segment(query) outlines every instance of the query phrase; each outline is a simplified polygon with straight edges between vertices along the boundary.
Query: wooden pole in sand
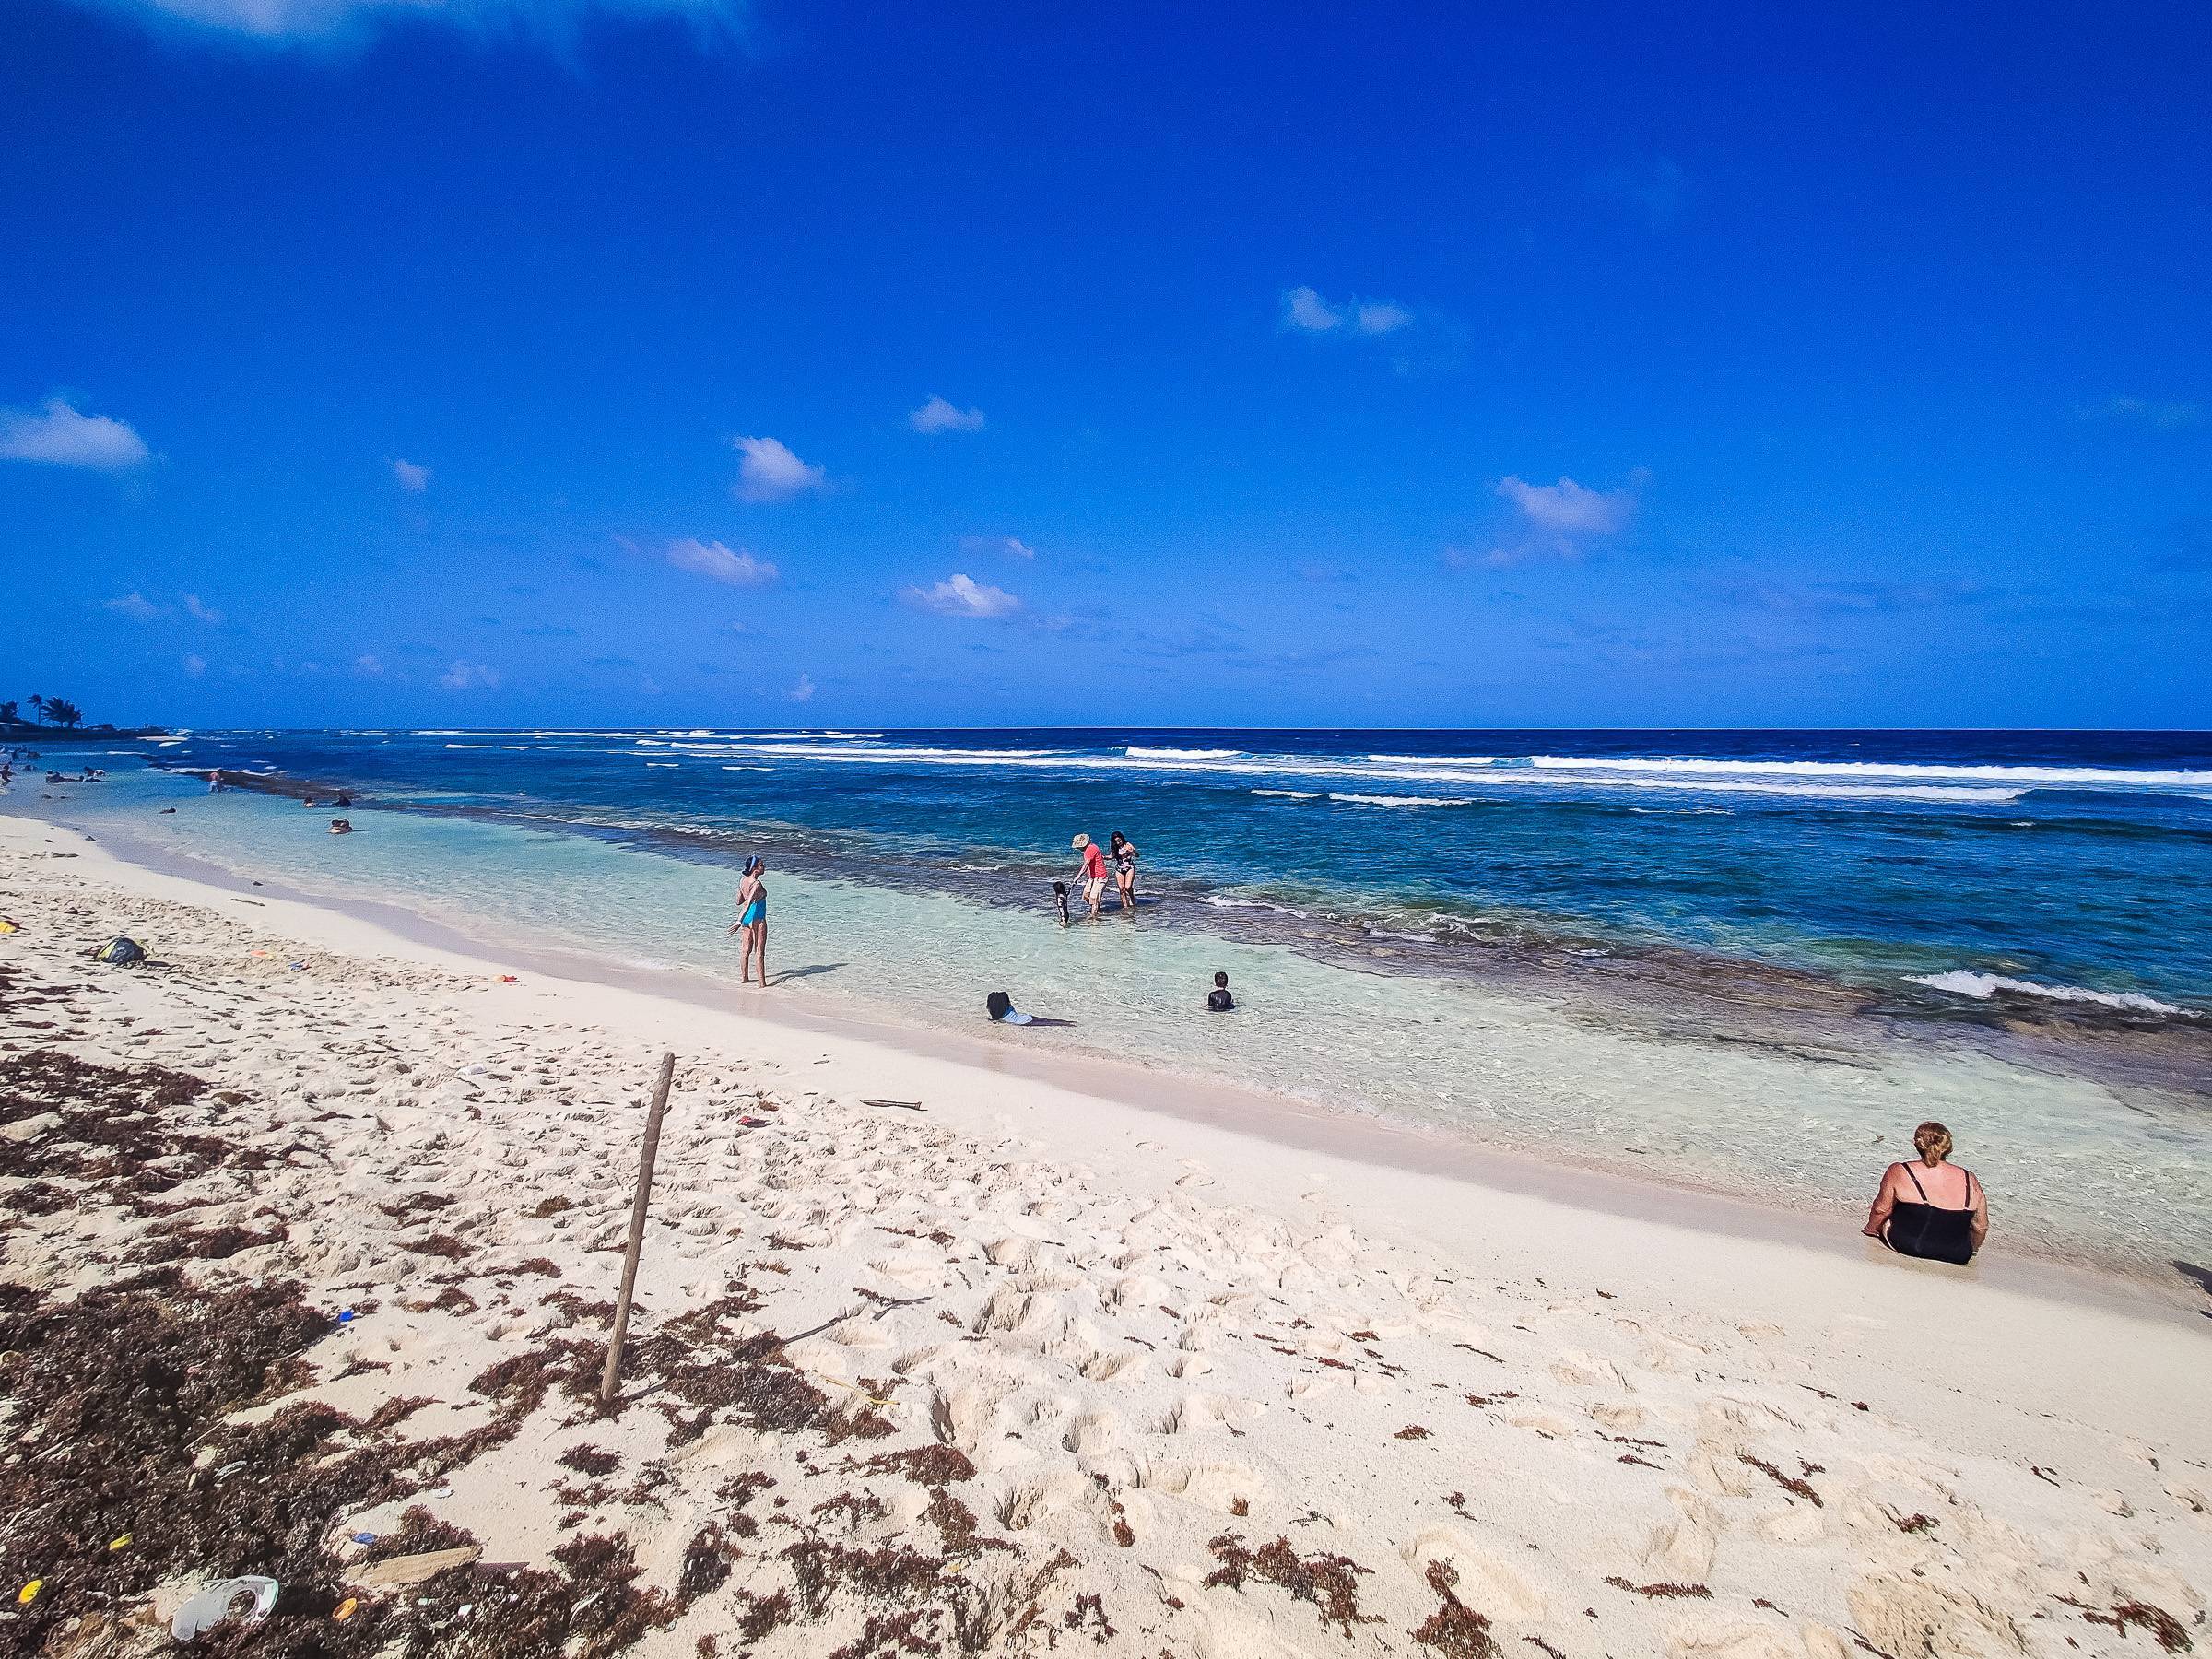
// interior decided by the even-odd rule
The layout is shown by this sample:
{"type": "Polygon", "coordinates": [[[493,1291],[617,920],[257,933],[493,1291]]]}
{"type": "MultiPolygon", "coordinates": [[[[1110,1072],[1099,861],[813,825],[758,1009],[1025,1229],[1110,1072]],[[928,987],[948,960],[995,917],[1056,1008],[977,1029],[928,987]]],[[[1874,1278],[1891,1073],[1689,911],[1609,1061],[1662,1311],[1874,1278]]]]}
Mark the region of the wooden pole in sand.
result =
{"type": "Polygon", "coordinates": [[[618,1386],[621,1357],[632,1305],[635,1283],[640,1263],[661,1127],[672,1083],[676,1056],[669,1051],[664,1056],[646,1122],[624,1268],[600,1392],[601,1407],[610,1406],[618,1386]]]}

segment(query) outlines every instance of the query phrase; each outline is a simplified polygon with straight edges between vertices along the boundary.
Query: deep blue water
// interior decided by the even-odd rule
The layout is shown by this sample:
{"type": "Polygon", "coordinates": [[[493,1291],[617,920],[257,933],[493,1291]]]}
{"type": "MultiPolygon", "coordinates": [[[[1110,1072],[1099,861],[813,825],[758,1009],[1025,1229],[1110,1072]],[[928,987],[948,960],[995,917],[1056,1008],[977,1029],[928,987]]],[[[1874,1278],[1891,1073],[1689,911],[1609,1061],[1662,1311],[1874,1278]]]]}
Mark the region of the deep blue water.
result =
{"type": "Polygon", "coordinates": [[[373,802],[521,818],[601,835],[650,837],[712,859],[765,844],[866,880],[937,886],[994,902],[1041,903],[1045,879],[1072,869],[1071,833],[1123,830],[1139,845],[1146,888],[1236,924],[1295,932],[1316,917],[1425,944],[1433,961],[1520,941],[1587,951],[1665,945],[1785,966],[1971,1007],[1988,979],[2212,1012],[2212,735],[1934,732],[1240,731],[1236,730],[744,733],[705,731],[203,733],[155,751],[169,764],[264,769],[359,787],[373,802]]]}

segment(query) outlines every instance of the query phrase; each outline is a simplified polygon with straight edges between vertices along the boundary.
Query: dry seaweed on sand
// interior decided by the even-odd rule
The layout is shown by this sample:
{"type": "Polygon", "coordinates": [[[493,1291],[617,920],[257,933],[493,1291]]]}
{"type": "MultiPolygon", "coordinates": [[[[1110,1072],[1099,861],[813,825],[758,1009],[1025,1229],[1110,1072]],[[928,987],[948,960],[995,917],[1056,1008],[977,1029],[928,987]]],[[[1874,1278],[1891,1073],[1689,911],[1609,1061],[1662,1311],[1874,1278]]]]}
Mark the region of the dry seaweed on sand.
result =
{"type": "Polygon", "coordinates": [[[1658,1583],[1638,1585],[1622,1577],[1611,1574],[1604,1581],[1611,1587],[1649,1599],[1711,1599],[1712,1594],[1704,1583],[1658,1583]]]}
{"type": "Polygon", "coordinates": [[[1300,1559],[1286,1536],[1253,1550],[1246,1547],[1240,1534],[1219,1535],[1208,1542],[1208,1548],[1221,1565],[1203,1581],[1206,1587],[1225,1586],[1239,1589],[1252,1580],[1276,1586],[1316,1606],[1323,1625],[1335,1623],[1347,1638],[1356,1623],[1375,1621],[1359,1612],[1357,1577],[1371,1572],[1343,1556],[1323,1552],[1300,1559]]]}
{"type": "Polygon", "coordinates": [[[1461,1602],[1454,1591],[1460,1576],[1456,1566],[1444,1559],[1430,1561],[1425,1577],[1430,1588],[1440,1596],[1441,1605],[1412,1634],[1416,1641],[1437,1650],[1448,1659],[1496,1659],[1499,1652],[1485,1617],[1461,1602]]]}
{"type": "MultiPolygon", "coordinates": [[[[228,1424],[229,1415],[277,1394],[300,1380],[299,1351],[333,1328],[290,1282],[204,1289],[169,1266],[65,1301],[18,1301],[0,1321],[0,1397],[22,1457],[0,1466],[0,1550],[46,1591],[18,1616],[12,1632],[30,1652],[57,1630],[140,1601],[160,1581],[265,1572],[285,1587],[275,1614],[254,1632],[255,1651],[311,1655],[371,1653],[413,1624],[413,1615],[376,1609],[339,1626],[326,1617],[343,1594],[338,1565],[324,1547],[332,1517],[416,1490],[426,1469],[473,1455],[509,1429],[431,1442],[402,1442],[324,1403],[298,1402],[254,1424],[228,1424]]],[[[398,1553],[469,1539],[431,1535],[426,1515],[384,1547],[398,1553]]],[[[231,1652],[231,1638],[209,1638],[208,1653],[231,1652]]]]}
{"type": "Polygon", "coordinates": [[[202,1079],[160,1066],[116,1067],[95,1065],[53,1049],[0,1054],[0,1124],[12,1125],[52,1115],[59,1120],[20,1138],[0,1138],[0,1174],[27,1181],[68,1180],[87,1183],[103,1201],[117,1202],[137,1213],[167,1213],[144,1202],[213,1170],[265,1168],[273,1155],[204,1132],[220,1113],[202,1079]]]}
{"type": "Polygon", "coordinates": [[[2131,1626],[2139,1625],[2168,1653],[2192,1652],[2193,1642],[2184,1627],[2174,1616],[2157,1606],[2134,1599],[2112,1603],[2108,1610],[2100,1610],[2067,1595],[2055,1598],[2079,1610],[2087,1622],[2109,1626],[2124,1637],[2131,1626]]]}
{"type": "MultiPolygon", "coordinates": [[[[1787,1475],[1771,1462],[1747,1453],[1739,1453],[1739,1462],[1764,1474],[1775,1484],[1793,1495],[1806,1499],[1816,1507],[1824,1507],[1823,1500],[1807,1480],[1787,1475]]],[[[1804,1465],[1806,1474],[1821,1472],[1817,1465],[1804,1465]]]]}
{"type": "Polygon", "coordinates": [[[971,1479],[977,1471],[970,1458],[957,1448],[938,1443],[878,1454],[861,1465],[868,1474],[899,1476],[922,1486],[935,1488],[971,1479]]]}
{"type": "Polygon", "coordinates": [[[561,1454],[556,1461],[559,1465],[594,1477],[605,1476],[619,1465],[622,1457],[617,1453],[588,1444],[578,1444],[561,1454]]]}

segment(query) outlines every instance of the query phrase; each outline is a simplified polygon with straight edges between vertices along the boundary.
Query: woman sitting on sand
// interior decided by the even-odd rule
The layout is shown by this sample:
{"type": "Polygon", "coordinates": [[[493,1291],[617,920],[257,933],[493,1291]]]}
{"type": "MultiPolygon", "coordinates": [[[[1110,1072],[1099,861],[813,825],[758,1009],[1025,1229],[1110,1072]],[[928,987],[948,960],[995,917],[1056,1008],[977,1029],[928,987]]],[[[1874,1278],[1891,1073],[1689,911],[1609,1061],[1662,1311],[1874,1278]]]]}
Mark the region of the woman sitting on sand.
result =
{"type": "Polygon", "coordinates": [[[765,943],[767,924],[767,903],[764,880],[765,862],[759,855],[747,859],[736,898],[739,914],[728,932],[744,935],[741,959],[741,983],[747,982],[758,952],[759,985],[766,989],[765,943]]]}
{"type": "Polygon", "coordinates": [[[1931,1121],[1921,1124],[1912,1135],[1918,1159],[1892,1164],[1887,1169],[1863,1230],[1901,1254],[1963,1265],[1969,1262],[1985,1240],[1988,1229],[1986,1194],[1971,1172],[1947,1162],[1952,1147],[1952,1135],[1941,1123],[1931,1121]]]}

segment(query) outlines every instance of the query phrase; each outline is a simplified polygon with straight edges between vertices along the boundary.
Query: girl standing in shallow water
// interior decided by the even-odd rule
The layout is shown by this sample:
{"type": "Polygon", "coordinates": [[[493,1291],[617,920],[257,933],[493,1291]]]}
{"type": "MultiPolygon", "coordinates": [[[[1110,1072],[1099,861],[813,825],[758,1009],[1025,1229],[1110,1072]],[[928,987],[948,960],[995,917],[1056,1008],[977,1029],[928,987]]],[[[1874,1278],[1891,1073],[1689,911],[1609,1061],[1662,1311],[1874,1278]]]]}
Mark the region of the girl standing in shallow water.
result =
{"type": "Polygon", "coordinates": [[[728,932],[743,935],[741,963],[741,984],[748,980],[757,952],[760,988],[767,989],[766,960],[767,902],[764,879],[765,859],[754,855],[746,862],[736,897],[739,914],[728,932]]]}

